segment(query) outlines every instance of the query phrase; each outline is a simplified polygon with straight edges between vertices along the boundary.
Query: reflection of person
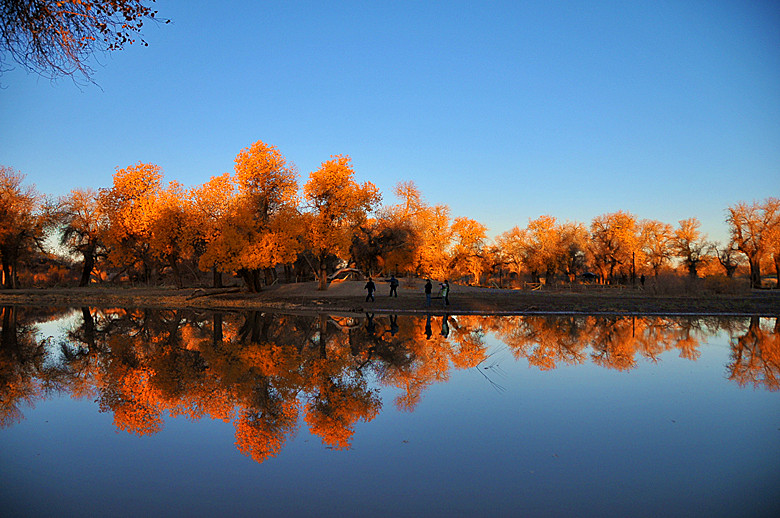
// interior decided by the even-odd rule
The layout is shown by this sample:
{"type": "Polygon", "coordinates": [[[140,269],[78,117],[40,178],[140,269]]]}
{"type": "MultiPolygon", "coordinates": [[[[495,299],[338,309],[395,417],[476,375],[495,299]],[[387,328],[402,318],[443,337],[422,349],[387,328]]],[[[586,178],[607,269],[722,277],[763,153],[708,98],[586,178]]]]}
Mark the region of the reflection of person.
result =
{"type": "Polygon", "coordinates": [[[369,301],[369,300],[374,301],[374,292],[376,289],[375,283],[372,280],[370,276],[364,288],[368,291],[367,298],[364,300],[369,301]]]}
{"type": "Polygon", "coordinates": [[[427,317],[425,328],[425,334],[427,339],[430,339],[432,335],[432,325],[431,318],[432,318],[430,314],[428,314],[427,317]]]}
{"type": "Polygon", "coordinates": [[[397,287],[399,286],[399,282],[395,277],[394,275],[391,275],[390,282],[390,292],[389,296],[393,296],[397,297],[397,287]]]}
{"type": "Polygon", "coordinates": [[[425,285],[426,305],[429,308],[431,304],[432,284],[430,280],[430,279],[427,279],[427,281],[425,285]]]}
{"type": "Polygon", "coordinates": [[[398,315],[390,315],[390,328],[391,336],[396,336],[394,335],[398,332],[399,328],[397,321],[398,315]]]}
{"type": "Polygon", "coordinates": [[[441,287],[441,296],[443,301],[443,305],[445,306],[450,304],[448,297],[449,292],[450,288],[448,280],[446,280],[440,285],[441,287]]]}
{"type": "Polygon", "coordinates": [[[375,332],[375,325],[373,321],[374,315],[373,313],[369,314],[370,313],[366,313],[366,327],[367,333],[372,336],[375,332]]]}
{"type": "Polygon", "coordinates": [[[448,315],[445,314],[443,318],[442,324],[441,335],[445,338],[447,338],[449,334],[450,328],[449,330],[448,319],[448,315]]]}

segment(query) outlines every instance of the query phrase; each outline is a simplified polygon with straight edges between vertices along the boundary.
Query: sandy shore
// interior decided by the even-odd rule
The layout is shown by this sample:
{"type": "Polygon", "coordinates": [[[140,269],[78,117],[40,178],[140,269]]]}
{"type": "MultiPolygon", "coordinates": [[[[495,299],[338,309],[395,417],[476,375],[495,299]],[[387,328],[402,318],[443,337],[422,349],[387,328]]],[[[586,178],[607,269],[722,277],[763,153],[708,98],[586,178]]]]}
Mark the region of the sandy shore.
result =
{"type": "Polygon", "coordinates": [[[51,306],[137,307],[152,308],[187,308],[225,310],[260,310],[282,312],[373,313],[496,314],[627,314],[660,315],[751,315],[780,317],[780,290],[757,290],[739,295],[686,296],[654,295],[647,290],[588,287],[571,291],[515,290],[452,285],[450,305],[445,308],[441,299],[434,299],[431,308],[426,307],[422,281],[418,279],[402,279],[397,298],[390,298],[388,284],[379,282],[375,302],[365,302],[364,282],[358,281],[333,282],[327,291],[318,291],[316,283],[310,282],[275,286],[255,294],[234,290],[155,288],[129,288],[102,286],[83,288],[65,288],[0,290],[0,305],[51,306]]]}

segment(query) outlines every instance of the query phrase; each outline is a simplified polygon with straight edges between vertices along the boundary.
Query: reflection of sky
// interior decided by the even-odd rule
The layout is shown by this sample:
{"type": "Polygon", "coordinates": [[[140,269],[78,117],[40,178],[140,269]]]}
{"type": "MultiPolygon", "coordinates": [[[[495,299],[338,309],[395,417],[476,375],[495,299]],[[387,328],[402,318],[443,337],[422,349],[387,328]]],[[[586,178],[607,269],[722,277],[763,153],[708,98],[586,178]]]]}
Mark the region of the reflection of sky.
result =
{"type": "Polygon", "coordinates": [[[379,386],[384,408],[371,423],[357,423],[350,451],[330,451],[303,425],[295,437],[290,437],[279,455],[259,465],[235,450],[232,424],[209,420],[167,419],[161,433],[140,438],[114,429],[111,414],[99,413],[91,397],[76,401],[64,396],[37,403],[35,409],[24,409],[26,420],[0,432],[0,503],[10,514],[39,515],[101,512],[106,515],[175,514],[405,516],[491,515],[584,516],[753,516],[769,515],[779,482],[776,469],[780,462],[780,407],[777,393],[740,387],[724,378],[729,357],[728,336],[719,334],[702,343],[698,361],[682,359],[676,349],[662,354],[656,363],[637,356],[637,368],[623,373],[590,363],[542,371],[514,358],[506,346],[488,335],[489,359],[477,368],[449,371],[450,382],[430,385],[412,413],[394,408],[395,389],[379,386]]]}
{"type": "Polygon", "coordinates": [[[46,345],[46,350],[47,358],[46,365],[59,362],[61,358],[60,342],[56,339],[65,335],[67,331],[80,323],[80,312],[73,310],[67,315],[54,321],[41,322],[36,324],[37,335],[39,339],[52,338],[56,338],[49,341],[46,345]]]}

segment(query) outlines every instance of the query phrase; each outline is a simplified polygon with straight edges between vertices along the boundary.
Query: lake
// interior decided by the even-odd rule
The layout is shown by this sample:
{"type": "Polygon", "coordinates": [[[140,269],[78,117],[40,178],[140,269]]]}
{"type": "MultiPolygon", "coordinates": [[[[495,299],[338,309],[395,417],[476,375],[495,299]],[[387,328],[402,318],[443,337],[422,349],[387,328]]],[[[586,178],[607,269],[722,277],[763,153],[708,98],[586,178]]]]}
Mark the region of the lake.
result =
{"type": "Polygon", "coordinates": [[[220,313],[167,310],[71,308],[3,308],[0,366],[0,515],[14,516],[780,516],[780,323],[768,318],[686,318],[578,316],[306,316],[252,312],[220,313]]]}

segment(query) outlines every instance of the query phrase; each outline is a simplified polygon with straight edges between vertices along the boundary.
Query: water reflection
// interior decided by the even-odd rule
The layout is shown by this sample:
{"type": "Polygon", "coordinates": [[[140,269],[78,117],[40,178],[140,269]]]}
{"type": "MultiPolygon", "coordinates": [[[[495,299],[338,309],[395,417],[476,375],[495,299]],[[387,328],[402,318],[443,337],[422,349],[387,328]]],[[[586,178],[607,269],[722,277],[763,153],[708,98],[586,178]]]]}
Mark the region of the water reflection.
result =
{"type": "Polygon", "coordinates": [[[23,419],[21,409],[56,392],[97,401],[101,411],[111,413],[117,429],[138,435],[154,434],[163,428],[165,415],[218,419],[234,424],[237,449],[259,463],[277,454],[302,423],[329,448],[348,449],[357,423],[370,421],[381,411],[380,389],[393,387],[396,408],[412,411],[430,385],[447,380],[453,369],[481,368],[487,359],[486,337],[493,336],[533,368],[547,370],[563,365],[592,364],[621,371],[633,370],[641,359],[656,361],[666,351],[677,350],[682,358],[694,361],[700,356],[700,344],[715,333],[725,331],[730,337],[731,354],[726,377],[736,384],[775,391],[780,387],[780,319],[541,316],[523,317],[449,316],[415,317],[367,314],[363,317],[326,315],[316,317],[250,312],[243,314],[195,313],[183,310],[93,309],[58,311],[11,307],[2,309],[2,343],[0,349],[0,424],[7,427],[23,419]],[[53,320],[70,314],[72,325],[59,339],[41,338],[33,324],[53,320]]]}

